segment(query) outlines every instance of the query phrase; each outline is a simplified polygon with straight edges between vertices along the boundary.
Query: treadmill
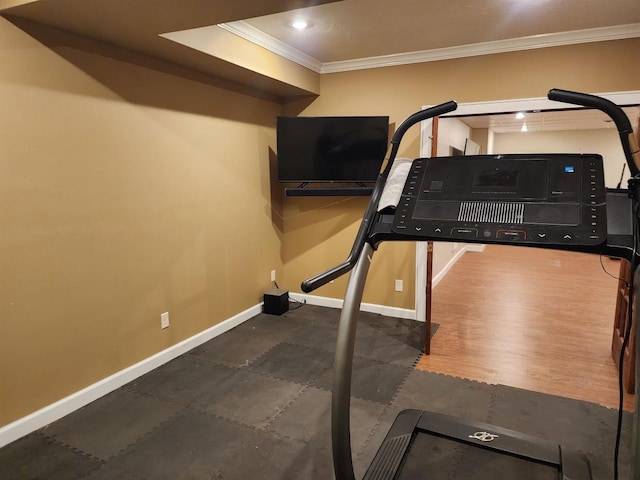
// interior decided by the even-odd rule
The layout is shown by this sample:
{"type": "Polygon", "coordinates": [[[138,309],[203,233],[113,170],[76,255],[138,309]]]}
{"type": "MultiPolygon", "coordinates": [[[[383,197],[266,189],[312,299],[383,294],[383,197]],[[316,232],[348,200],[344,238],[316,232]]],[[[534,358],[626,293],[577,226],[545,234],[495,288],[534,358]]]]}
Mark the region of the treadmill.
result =
{"type": "MultiPolygon", "coordinates": [[[[403,122],[392,137],[389,161],[378,178],[347,261],[303,282],[301,287],[304,292],[310,292],[351,270],[340,319],[335,357],[331,415],[333,460],[336,480],[354,480],[350,434],[350,391],[356,326],[367,273],[374,251],[384,241],[430,241],[499,244],[578,251],[622,258],[632,262],[632,282],[638,282],[638,199],[640,195],[640,152],[629,120],[618,106],[606,99],[583,93],[554,89],[548,92],[548,99],[601,110],[612,118],[617,128],[631,175],[628,189],[605,189],[602,156],[579,154],[522,154],[419,158],[411,163],[396,209],[377,211],[386,183],[394,182],[394,162],[402,137],[410,127],[422,121],[455,110],[458,106],[452,101],[415,113],[403,122]]],[[[438,452],[438,442],[455,442],[470,453],[465,458],[490,454],[502,477],[480,473],[482,478],[590,480],[591,474],[588,458],[569,447],[491,425],[422,410],[405,410],[399,413],[364,476],[365,480],[391,480],[407,478],[457,478],[438,476],[424,468],[402,474],[413,445],[431,442],[425,451],[438,452]]],[[[640,365],[636,365],[636,389],[632,447],[631,479],[640,479],[639,410],[640,365]]],[[[640,342],[636,342],[636,363],[640,358],[640,342]]],[[[640,301],[636,298],[634,312],[640,311],[640,301]]]]}

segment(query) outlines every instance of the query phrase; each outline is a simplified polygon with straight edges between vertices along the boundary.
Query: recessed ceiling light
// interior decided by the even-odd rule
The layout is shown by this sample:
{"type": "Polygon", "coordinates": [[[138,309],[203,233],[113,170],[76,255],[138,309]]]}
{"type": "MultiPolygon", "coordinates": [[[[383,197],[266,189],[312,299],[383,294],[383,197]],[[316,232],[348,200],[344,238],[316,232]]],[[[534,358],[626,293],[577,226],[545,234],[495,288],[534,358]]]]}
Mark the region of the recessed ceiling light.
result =
{"type": "Polygon", "coordinates": [[[296,20],[293,22],[291,24],[292,27],[298,30],[303,30],[307,28],[308,26],[308,22],[304,20],[300,19],[298,20],[296,20]]]}
{"type": "Polygon", "coordinates": [[[517,113],[515,118],[517,119],[521,119],[525,118],[525,117],[524,113],[520,112],[517,113]]]}

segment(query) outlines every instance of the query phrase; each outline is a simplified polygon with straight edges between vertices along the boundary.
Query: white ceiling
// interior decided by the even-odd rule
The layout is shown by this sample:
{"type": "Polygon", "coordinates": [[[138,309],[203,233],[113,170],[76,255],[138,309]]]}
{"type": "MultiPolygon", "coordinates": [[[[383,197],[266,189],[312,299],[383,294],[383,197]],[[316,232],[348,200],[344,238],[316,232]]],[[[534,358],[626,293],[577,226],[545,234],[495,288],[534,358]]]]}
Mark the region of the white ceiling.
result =
{"type": "MultiPolygon", "coordinates": [[[[255,88],[280,98],[318,93],[304,85],[300,85],[223,55],[216,55],[215,48],[203,49],[171,40],[171,33],[189,32],[192,37],[201,37],[192,44],[214,47],[221,34],[231,32],[321,74],[348,70],[498,53],[510,51],[640,37],[640,0],[241,0],[180,0],[28,0],[0,0],[0,13],[28,31],[35,31],[28,22],[42,24],[181,66],[191,71],[255,88]],[[289,23],[303,16],[312,26],[304,31],[293,30],[289,23]]],[[[236,52],[237,59],[242,60],[242,52],[236,52]]],[[[59,43],[52,33],[53,44],[59,43]]]]}
{"type": "MultiPolygon", "coordinates": [[[[185,58],[187,53],[165,41],[167,34],[188,31],[202,37],[197,43],[205,46],[212,30],[204,27],[221,26],[321,73],[339,70],[443,59],[500,52],[625,38],[640,37],[640,0],[241,0],[217,0],[213,2],[198,0],[135,0],[0,0],[0,10],[2,14],[31,20],[180,64],[180,51],[185,58]],[[303,31],[294,30],[290,23],[300,18],[307,20],[311,26],[303,31]]],[[[191,67],[207,70],[206,64],[184,61],[191,67]]]]}
{"type": "MultiPolygon", "coordinates": [[[[235,33],[323,73],[346,70],[508,51],[640,36],[640,0],[393,0],[346,0],[235,22],[222,26],[235,33]],[[291,23],[302,18],[311,25],[303,32],[292,28],[291,23]]],[[[498,133],[521,131],[524,123],[530,132],[538,131],[616,128],[603,112],[582,109],[525,113],[525,119],[516,119],[515,114],[487,115],[461,118],[473,128],[490,128],[498,133]]],[[[624,109],[635,128],[638,124],[638,106],[624,109]]]]}
{"type": "Polygon", "coordinates": [[[337,2],[248,19],[228,24],[231,29],[267,46],[271,43],[285,50],[301,53],[310,63],[317,62],[322,70],[329,71],[326,67],[347,67],[355,61],[367,60],[363,68],[370,68],[375,59],[393,63],[406,63],[417,56],[417,62],[435,55],[435,59],[512,50],[640,36],[640,0],[383,0],[344,0],[337,2]],[[302,32],[291,27],[292,21],[303,18],[311,25],[302,32]]]}

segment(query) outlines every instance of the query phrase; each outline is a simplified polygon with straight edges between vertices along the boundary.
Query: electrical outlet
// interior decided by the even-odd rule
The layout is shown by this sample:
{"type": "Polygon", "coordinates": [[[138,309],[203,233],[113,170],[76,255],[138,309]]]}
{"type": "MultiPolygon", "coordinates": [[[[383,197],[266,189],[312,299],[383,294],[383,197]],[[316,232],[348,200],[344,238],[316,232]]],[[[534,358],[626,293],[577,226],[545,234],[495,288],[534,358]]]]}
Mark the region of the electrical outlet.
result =
{"type": "Polygon", "coordinates": [[[395,291],[398,292],[402,292],[403,290],[403,281],[400,279],[396,279],[395,282],[395,291]]]}
{"type": "Polygon", "coordinates": [[[276,270],[271,270],[271,281],[274,282],[276,281],[276,270]]]}
{"type": "Polygon", "coordinates": [[[169,312],[166,312],[161,314],[161,329],[164,329],[169,327],[169,312]]]}

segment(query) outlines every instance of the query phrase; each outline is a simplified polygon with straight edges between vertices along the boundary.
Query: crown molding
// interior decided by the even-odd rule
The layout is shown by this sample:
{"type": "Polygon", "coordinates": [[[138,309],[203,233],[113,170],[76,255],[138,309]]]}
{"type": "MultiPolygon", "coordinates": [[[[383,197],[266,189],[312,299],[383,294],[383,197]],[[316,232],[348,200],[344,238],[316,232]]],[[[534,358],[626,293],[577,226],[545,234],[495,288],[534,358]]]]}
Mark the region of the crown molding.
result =
{"type": "Polygon", "coordinates": [[[314,58],[269,35],[257,28],[244,21],[235,21],[237,22],[218,24],[219,27],[283,57],[320,74],[322,67],[322,63],[314,58]]]}
{"type": "Polygon", "coordinates": [[[429,62],[542,48],[640,37],[640,23],[538,35],[518,38],[436,49],[342,61],[323,63],[254,27],[245,21],[239,21],[218,25],[224,29],[292,61],[321,74],[429,62]]]}
{"type": "Polygon", "coordinates": [[[322,65],[321,73],[333,73],[354,70],[376,68],[453,59],[518,51],[551,47],[640,37],[640,24],[629,24],[612,27],[605,27],[575,31],[546,34],[503,40],[429,50],[337,62],[329,62],[322,65]]]}

